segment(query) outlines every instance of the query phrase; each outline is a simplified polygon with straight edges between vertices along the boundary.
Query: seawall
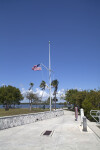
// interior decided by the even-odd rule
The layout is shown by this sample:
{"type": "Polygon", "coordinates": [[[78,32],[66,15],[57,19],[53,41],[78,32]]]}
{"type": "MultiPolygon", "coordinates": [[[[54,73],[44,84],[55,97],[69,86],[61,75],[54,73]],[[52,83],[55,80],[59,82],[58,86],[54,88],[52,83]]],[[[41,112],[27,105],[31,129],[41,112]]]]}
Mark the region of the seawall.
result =
{"type": "Polygon", "coordinates": [[[23,125],[36,122],[39,121],[48,119],[60,116],[64,114],[64,111],[61,109],[53,111],[50,112],[50,111],[35,113],[24,114],[20,115],[8,116],[4,117],[0,117],[0,130],[1,130],[14,127],[23,125]]]}

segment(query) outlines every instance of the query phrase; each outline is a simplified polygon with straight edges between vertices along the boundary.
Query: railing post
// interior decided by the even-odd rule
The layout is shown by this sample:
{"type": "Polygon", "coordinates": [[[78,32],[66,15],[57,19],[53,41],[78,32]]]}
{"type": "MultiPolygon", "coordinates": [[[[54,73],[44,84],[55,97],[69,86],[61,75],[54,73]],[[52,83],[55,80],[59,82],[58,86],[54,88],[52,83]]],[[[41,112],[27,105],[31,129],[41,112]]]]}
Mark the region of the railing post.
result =
{"type": "Polygon", "coordinates": [[[85,116],[83,118],[83,131],[87,131],[87,120],[85,116]]]}
{"type": "Polygon", "coordinates": [[[81,107],[80,112],[81,124],[82,126],[83,122],[84,112],[84,108],[83,110],[81,107]]]}
{"type": "Polygon", "coordinates": [[[98,117],[99,122],[98,120],[99,125],[100,123],[100,110],[99,111],[98,110],[96,114],[98,117]]]}
{"type": "Polygon", "coordinates": [[[99,119],[99,125],[100,123],[100,116],[98,117],[99,119]]]}
{"type": "Polygon", "coordinates": [[[79,120],[78,119],[78,107],[75,107],[75,121],[79,120]]]}

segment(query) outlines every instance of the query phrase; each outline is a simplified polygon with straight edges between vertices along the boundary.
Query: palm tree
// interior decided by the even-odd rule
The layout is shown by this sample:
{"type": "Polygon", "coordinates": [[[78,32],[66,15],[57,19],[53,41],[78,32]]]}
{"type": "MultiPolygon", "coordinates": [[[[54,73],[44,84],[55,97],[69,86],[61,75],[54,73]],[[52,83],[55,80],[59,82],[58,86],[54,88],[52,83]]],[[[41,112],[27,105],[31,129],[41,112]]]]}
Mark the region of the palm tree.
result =
{"type": "Polygon", "coordinates": [[[35,83],[30,82],[29,86],[30,85],[29,91],[30,90],[33,88],[34,84],[35,83]]]}
{"type": "MultiPolygon", "coordinates": [[[[30,112],[32,108],[32,100],[33,94],[32,96],[33,93],[28,94],[28,92],[26,97],[29,99],[30,107],[30,112]]],[[[34,85],[34,83],[30,82],[29,86],[30,84],[29,91],[32,90],[32,89],[34,85]]]]}
{"type": "Polygon", "coordinates": [[[54,94],[53,92],[54,97],[55,107],[56,110],[56,103],[57,99],[56,96],[58,88],[58,84],[59,84],[58,80],[53,80],[51,83],[51,84],[54,89],[54,94]]]}
{"type": "Polygon", "coordinates": [[[42,80],[42,81],[40,85],[41,90],[43,90],[42,96],[41,99],[43,96],[43,94],[46,87],[46,82],[42,80]]]}

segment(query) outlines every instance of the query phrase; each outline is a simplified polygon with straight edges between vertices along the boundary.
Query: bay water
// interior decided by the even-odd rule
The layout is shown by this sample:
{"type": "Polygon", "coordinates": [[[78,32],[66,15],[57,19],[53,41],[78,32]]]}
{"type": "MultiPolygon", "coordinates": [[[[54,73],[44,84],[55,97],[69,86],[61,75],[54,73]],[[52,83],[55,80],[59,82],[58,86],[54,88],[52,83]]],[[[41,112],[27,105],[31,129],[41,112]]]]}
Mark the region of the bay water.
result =
{"type": "MultiPolygon", "coordinates": [[[[19,105],[15,105],[15,109],[16,108],[29,108],[30,106],[30,104],[21,104],[19,105]]],[[[49,105],[45,105],[44,107],[44,104],[40,104],[42,105],[32,105],[32,108],[44,108],[42,107],[48,108],[51,106],[49,105]]],[[[63,108],[65,106],[62,104],[57,104],[56,103],[56,108],[63,108]]],[[[0,105],[0,109],[6,108],[2,105],[0,105]]],[[[54,103],[52,106],[53,109],[55,107],[54,103]]],[[[14,106],[12,104],[11,108],[13,108],[14,106]]]]}

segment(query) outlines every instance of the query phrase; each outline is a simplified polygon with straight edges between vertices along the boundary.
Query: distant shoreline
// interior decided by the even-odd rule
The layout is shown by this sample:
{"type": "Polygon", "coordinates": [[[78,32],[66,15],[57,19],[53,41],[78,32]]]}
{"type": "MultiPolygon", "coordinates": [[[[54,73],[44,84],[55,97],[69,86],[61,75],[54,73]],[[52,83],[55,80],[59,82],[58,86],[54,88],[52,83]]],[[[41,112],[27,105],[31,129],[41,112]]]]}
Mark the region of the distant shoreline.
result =
{"type": "MultiPolygon", "coordinates": [[[[40,104],[32,104],[32,108],[43,108],[44,106],[45,105],[45,108],[49,109],[50,105],[49,107],[49,104],[42,104],[44,103],[40,104]]],[[[29,108],[30,106],[30,104],[28,103],[20,103],[18,106],[16,103],[15,108],[29,108]]],[[[56,106],[56,108],[61,108],[66,107],[64,106],[66,105],[57,103],[56,106]]],[[[2,109],[6,107],[4,105],[0,105],[0,109],[2,109]]],[[[55,108],[55,104],[52,104],[52,108],[55,108]]],[[[10,109],[11,107],[11,109],[14,108],[14,105],[11,105],[10,109]]]]}

